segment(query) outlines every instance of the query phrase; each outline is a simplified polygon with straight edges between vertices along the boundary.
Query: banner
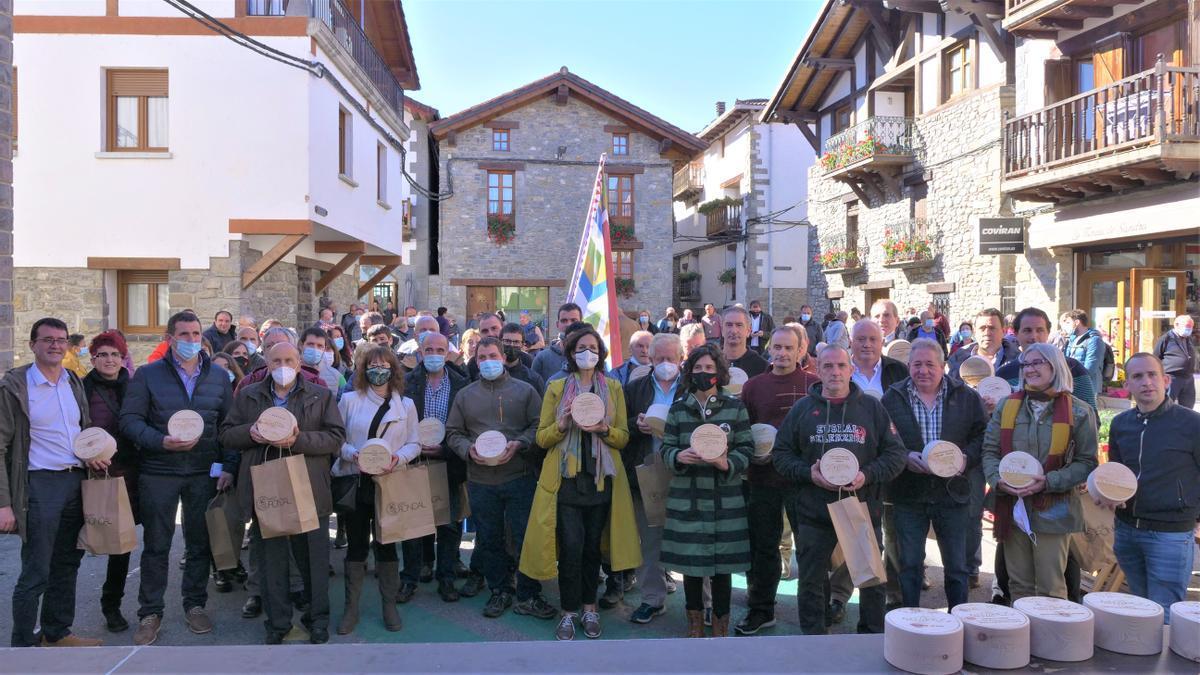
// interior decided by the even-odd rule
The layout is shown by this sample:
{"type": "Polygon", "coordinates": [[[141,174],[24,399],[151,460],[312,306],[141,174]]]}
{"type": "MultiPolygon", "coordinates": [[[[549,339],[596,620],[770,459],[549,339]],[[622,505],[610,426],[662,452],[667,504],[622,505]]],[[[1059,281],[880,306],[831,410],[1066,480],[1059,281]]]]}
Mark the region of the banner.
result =
{"type": "Polygon", "coordinates": [[[606,156],[602,153],[585,222],[581,243],[571,281],[567,289],[567,301],[579,305],[583,311],[583,320],[593,326],[606,340],[609,356],[606,368],[610,369],[622,363],[622,342],[619,323],[611,246],[605,173],[606,156]]]}

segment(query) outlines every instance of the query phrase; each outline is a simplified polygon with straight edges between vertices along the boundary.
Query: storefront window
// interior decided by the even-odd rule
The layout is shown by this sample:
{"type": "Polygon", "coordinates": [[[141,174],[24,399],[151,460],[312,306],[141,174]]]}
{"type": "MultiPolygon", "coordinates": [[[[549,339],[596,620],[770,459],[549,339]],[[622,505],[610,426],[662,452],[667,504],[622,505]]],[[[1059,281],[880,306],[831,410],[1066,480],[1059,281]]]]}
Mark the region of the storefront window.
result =
{"type": "Polygon", "coordinates": [[[1135,267],[1147,267],[1147,253],[1145,249],[1138,250],[1094,252],[1086,254],[1085,263],[1085,269],[1127,269],[1135,267]]]}
{"type": "Polygon", "coordinates": [[[495,308],[503,311],[507,321],[516,323],[522,310],[528,311],[531,321],[545,328],[549,295],[547,287],[495,287],[495,308]]]}

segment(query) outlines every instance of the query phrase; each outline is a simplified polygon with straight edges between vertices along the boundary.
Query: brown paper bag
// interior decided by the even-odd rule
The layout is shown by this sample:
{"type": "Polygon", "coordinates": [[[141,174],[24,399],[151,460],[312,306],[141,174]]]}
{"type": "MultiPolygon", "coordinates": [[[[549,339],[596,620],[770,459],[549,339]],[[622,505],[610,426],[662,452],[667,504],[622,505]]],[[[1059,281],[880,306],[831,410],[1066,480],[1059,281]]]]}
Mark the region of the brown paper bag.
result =
{"type": "Polygon", "coordinates": [[[827,505],[842,553],[854,585],[858,587],[869,587],[886,582],[886,574],[881,554],[866,504],[858,500],[852,493],[850,496],[827,505]]]}
{"type": "Polygon", "coordinates": [[[428,536],[436,532],[428,466],[421,465],[399,469],[373,478],[376,486],[375,507],[375,536],[379,543],[386,544],[428,536]]]}
{"type": "Polygon", "coordinates": [[[304,456],[290,455],[251,467],[251,479],[255,512],[263,539],[302,534],[315,530],[320,526],[304,456]]]}
{"type": "Polygon", "coordinates": [[[460,521],[471,517],[472,512],[470,507],[469,496],[466,482],[464,481],[458,486],[459,498],[459,515],[458,520],[460,521]]]}
{"type": "Polygon", "coordinates": [[[664,527],[666,523],[666,514],[668,494],[672,475],[671,471],[661,459],[636,467],[640,493],[645,511],[648,527],[664,527]]]}
{"type": "Polygon", "coordinates": [[[217,570],[237,569],[240,561],[240,550],[245,528],[236,496],[233,492],[220,492],[210,501],[205,516],[211,553],[217,570]]]}
{"type": "Polygon", "coordinates": [[[446,461],[431,461],[426,464],[429,474],[430,492],[434,515],[435,526],[449,525],[452,521],[452,508],[446,461]]]}
{"type": "Polygon", "coordinates": [[[137,545],[137,534],[124,477],[102,477],[82,481],[82,495],[84,522],[77,539],[77,547],[95,555],[118,555],[131,552],[137,545]]]}
{"type": "Polygon", "coordinates": [[[1085,494],[1080,497],[1085,530],[1071,534],[1070,546],[1082,570],[1088,573],[1094,573],[1116,560],[1113,550],[1114,538],[1114,512],[1096,505],[1090,495],[1085,494]]]}

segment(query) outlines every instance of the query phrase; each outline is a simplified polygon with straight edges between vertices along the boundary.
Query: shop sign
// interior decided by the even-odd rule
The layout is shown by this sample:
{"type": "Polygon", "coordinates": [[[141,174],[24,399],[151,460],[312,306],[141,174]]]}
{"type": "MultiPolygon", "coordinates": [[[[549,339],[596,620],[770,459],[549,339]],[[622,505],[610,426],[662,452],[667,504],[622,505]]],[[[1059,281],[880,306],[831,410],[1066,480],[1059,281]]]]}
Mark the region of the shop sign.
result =
{"type": "Polygon", "coordinates": [[[995,218],[979,218],[978,231],[979,255],[1025,254],[1025,241],[1028,222],[1025,218],[997,217],[995,218]]]}

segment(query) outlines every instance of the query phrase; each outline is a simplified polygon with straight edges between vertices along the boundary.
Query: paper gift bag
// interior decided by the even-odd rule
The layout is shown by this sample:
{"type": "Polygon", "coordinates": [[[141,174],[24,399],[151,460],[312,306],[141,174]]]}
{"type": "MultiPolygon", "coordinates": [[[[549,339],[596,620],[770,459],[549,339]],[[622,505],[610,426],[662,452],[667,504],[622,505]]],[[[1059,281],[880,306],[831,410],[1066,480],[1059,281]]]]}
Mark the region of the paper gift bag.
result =
{"type": "Polygon", "coordinates": [[[205,516],[211,553],[217,570],[236,569],[239,564],[240,552],[245,526],[235,494],[230,492],[220,492],[210,501],[205,516]]]}
{"type": "Polygon", "coordinates": [[[427,466],[411,466],[372,478],[376,483],[375,500],[375,536],[379,543],[386,544],[418,538],[434,534],[436,528],[430,486],[429,470],[427,466]]]}
{"type": "Polygon", "coordinates": [[[458,521],[461,521],[471,517],[471,511],[467,486],[465,481],[460,483],[458,488],[459,498],[459,514],[458,521]]]}
{"type": "Polygon", "coordinates": [[[95,555],[118,555],[131,552],[138,545],[135,525],[124,477],[107,477],[84,480],[82,484],[82,495],[84,522],[77,540],[77,547],[95,555]]]}
{"type": "Polygon", "coordinates": [[[869,587],[886,582],[886,574],[881,554],[866,504],[852,494],[850,496],[827,505],[842,553],[854,585],[858,587],[869,587]]]}
{"type": "Polygon", "coordinates": [[[1082,509],[1085,530],[1071,534],[1070,546],[1082,570],[1093,573],[1116,561],[1113,550],[1114,540],[1114,512],[1096,505],[1090,495],[1085,494],[1079,499],[1082,509]]]}
{"type": "Polygon", "coordinates": [[[648,527],[664,527],[666,523],[667,500],[672,474],[669,468],[660,460],[636,467],[640,493],[645,512],[648,527]]]}
{"type": "Polygon", "coordinates": [[[431,461],[426,466],[429,473],[430,492],[434,515],[435,526],[449,525],[452,521],[452,508],[446,463],[442,461],[431,461]]]}
{"type": "Polygon", "coordinates": [[[304,456],[290,455],[251,467],[251,479],[255,512],[263,539],[302,534],[316,529],[320,526],[304,456]]]}

